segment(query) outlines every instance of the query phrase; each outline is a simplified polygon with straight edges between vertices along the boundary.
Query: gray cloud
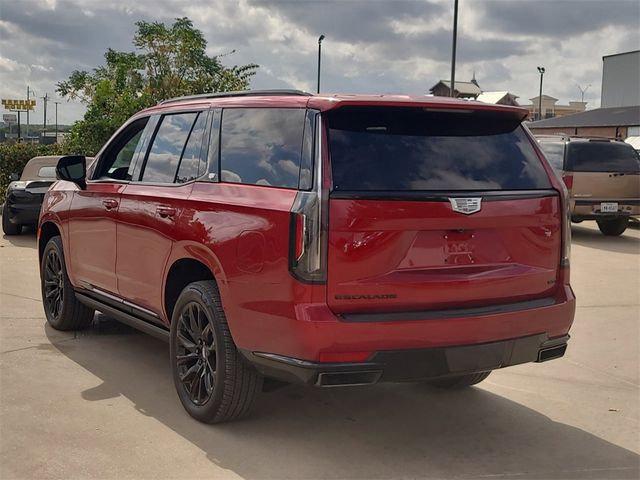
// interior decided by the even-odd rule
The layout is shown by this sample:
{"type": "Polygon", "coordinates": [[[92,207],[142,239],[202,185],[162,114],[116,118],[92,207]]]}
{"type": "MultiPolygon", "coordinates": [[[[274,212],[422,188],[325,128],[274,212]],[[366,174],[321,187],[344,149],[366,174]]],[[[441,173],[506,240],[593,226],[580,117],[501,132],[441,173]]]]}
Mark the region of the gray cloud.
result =
{"type": "MultiPolygon", "coordinates": [[[[298,88],[315,90],[317,39],[320,33],[324,33],[322,84],[324,91],[399,93],[423,94],[440,79],[448,77],[450,67],[452,2],[448,0],[347,0],[343,1],[211,0],[139,0],[125,4],[117,0],[22,0],[18,2],[3,2],[0,18],[0,94],[3,98],[23,96],[28,83],[40,96],[45,92],[53,93],[55,83],[66,78],[73,69],[90,69],[103,63],[103,55],[107,48],[130,51],[135,22],[139,20],[171,22],[174,17],[189,16],[208,39],[210,54],[221,54],[235,49],[236,53],[223,59],[226,64],[258,63],[261,67],[252,84],[253,88],[298,88]]],[[[546,66],[545,91],[564,102],[580,99],[580,93],[576,85],[592,85],[584,96],[591,106],[597,106],[599,99],[602,55],[636,49],[640,43],[640,5],[634,0],[559,0],[555,1],[487,0],[461,0],[457,79],[469,80],[474,70],[481,86],[487,90],[510,90],[525,101],[537,94],[538,83],[537,64],[546,66]]],[[[83,113],[80,105],[62,103],[60,121],[71,121],[83,113]]]]}
{"type": "Polygon", "coordinates": [[[391,26],[393,20],[403,21],[415,18],[428,18],[445,13],[446,9],[443,5],[428,1],[414,0],[352,0],[348,1],[326,0],[321,2],[304,0],[250,0],[250,4],[267,8],[272,11],[280,13],[295,25],[301,26],[317,37],[321,33],[334,40],[359,43],[380,43],[394,37],[391,26]]]}
{"type": "Polygon", "coordinates": [[[564,37],[596,30],[610,26],[638,29],[640,17],[640,2],[633,0],[563,0],[508,1],[486,0],[477,0],[473,2],[476,8],[483,10],[486,27],[505,33],[528,34],[544,37],[550,36],[557,37],[564,37]]]}

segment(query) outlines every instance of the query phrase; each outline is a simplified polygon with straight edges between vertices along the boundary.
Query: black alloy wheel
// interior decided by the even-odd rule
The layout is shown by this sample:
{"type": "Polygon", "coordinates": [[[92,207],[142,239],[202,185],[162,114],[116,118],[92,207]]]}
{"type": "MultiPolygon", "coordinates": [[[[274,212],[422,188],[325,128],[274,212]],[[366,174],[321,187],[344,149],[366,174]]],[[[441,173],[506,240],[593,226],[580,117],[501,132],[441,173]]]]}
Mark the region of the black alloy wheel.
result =
{"type": "Polygon", "coordinates": [[[243,356],[236,346],[229,329],[216,282],[211,279],[190,283],[182,290],[172,310],[170,338],[170,355],[173,379],[179,399],[185,409],[193,418],[206,423],[219,423],[238,419],[247,415],[263,386],[263,378],[258,372],[243,356]]]}
{"type": "Polygon", "coordinates": [[[63,245],[60,236],[54,236],[44,245],[40,266],[41,291],[44,311],[48,322],[52,327],[58,330],[75,330],[87,328],[91,325],[94,315],[94,310],[81,303],[76,297],[73,286],[70,281],[66,271],[63,245]]]}
{"type": "Polygon", "coordinates": [[[178,320],[177,331],[177,345],[175,357],[178,377],[190,399],[196,406],[201,406],[207,403],[212,397],[216,381],[217,367],[216,339],[212,322],[207,313],[198,302],[190,302],[183,307],[178,320]]]}
{"type": "Polygon", "coordinates": [[[44,287],[45,307],[50,315],[55,319],[59,319],[61,314],[64,300],[64,278],[62,262],[56,250],[51,248],[47,253],[45,261],[43,276],[44,287]]]}

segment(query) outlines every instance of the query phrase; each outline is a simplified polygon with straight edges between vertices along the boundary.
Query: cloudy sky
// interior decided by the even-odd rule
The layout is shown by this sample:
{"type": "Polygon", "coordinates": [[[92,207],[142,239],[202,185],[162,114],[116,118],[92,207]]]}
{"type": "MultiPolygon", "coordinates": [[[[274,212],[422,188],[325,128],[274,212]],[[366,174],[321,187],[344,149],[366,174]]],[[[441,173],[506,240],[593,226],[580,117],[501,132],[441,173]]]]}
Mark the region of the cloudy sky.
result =
{"type": "MultiPolygon", "coordinates": [[[[323,44],[322,91],[425,94],[439,79],[450,76],[451,32],[453,0],[55,0],[0,0],[0,98],[25,98],[28,84],[39,98],[47,93],[55,99],[55,84],[77,69],[91,69],[101,64],[107,48],[130,51],[135,22],[139,20],[171,22],[175,17],[187,16],[205,33],[211,55],[237,50],[235,54],[225,58],[227,64],[258,63],[261,68],[252,83],[252,88],[296,88],[315,91],[317,37],[326,34],[323,44]]],[[[581,99],[579,87],[588,88],[584,96],[589,108],[600,106],[602,56],[640,48],[640,2],[633,0],[460,0],[457,80],[470,80],[474,71],[482,90],[508,90],[519,96],[522,104],[537,94],[539,78],[536,67],[542,64],[546,69],[544,91],[564,102],[581,99]]],[[[59,123],[69,123],[83,115],[83,106],[63,100],[59,107],[59,123]]],[[[40,99],[35,120],[42,123],[42,103],[40,99]]],[[[48,109],[48,121],[53,122],[53,108],[48,109]]]]}

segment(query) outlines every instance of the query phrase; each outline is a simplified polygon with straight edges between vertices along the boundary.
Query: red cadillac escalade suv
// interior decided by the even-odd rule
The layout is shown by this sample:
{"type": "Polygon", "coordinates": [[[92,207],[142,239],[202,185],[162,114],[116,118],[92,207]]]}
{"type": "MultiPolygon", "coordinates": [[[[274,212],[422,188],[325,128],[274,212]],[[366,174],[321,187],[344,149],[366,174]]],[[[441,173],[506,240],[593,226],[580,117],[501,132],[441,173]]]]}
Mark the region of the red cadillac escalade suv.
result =
{"type": "Polygon", "coordinates": [[[481,382],[494,369],[527,362],[542,362],[564,355],[576,302],[569,283],[569,229],[566,190],[521,122],[528,115],[524,109],[433,97],[333,95],[313,95],[298,91],[249,91],[172,99],[134,115],[107,143],[88,167],[83,156],[62,157],[57,168],[58,179],[45,196],[38,229],[43,301],[48,322],[57,330],[78,329],[91,325],[95,309],[142,330],[169,340],[174,383],[184,408],[198,420],[215,423],[246,415],[266,378],[325,387],[402,381],[427,382],[443,387],[461,387],[481,382]]]}

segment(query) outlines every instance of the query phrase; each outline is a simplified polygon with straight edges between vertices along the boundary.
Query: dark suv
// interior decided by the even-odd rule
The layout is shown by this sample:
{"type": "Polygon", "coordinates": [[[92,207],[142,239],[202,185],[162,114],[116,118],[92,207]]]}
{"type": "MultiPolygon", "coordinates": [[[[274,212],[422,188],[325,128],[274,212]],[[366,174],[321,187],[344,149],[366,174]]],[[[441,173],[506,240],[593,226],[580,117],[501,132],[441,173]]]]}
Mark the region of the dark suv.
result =
{"type": "Polygon", "coordinates": [[[556,358],[564,355],[576,302],[569,284],[569,237],[566,190],[522,124],[527,110],[440,98],[393,96],[312,95],[297,91],[255,91],[174,99],[136,114],[106,144],[88,169],[83,157],[62,157],[56,169],[61,180],[50,189],[43,204],[38,238],[44,305],[48,321],[57,330],[88,327],[96,309],[149,333],[168,339],[175,386],[186,411],[199,420],[218,423],[247,413],[265,377],[323,387],[373,384],[380,381],[426,381],[441,387],[463,387],[482,381],[495,368],[556,358]]]}

